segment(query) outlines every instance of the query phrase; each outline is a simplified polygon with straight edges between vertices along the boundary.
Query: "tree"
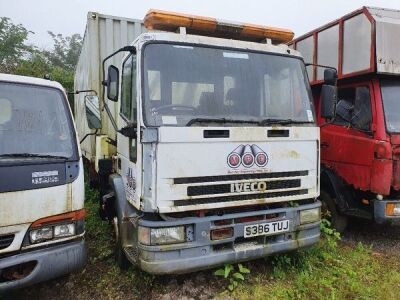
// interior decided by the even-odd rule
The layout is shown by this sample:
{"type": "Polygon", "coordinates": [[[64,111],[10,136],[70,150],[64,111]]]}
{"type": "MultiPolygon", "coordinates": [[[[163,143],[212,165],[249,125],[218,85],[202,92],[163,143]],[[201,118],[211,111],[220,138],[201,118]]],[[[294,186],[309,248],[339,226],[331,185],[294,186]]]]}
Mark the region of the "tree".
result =
{"type": "Polygon", "coordinates": [[[0,17],[0,72],[7,73],[13,73],[19,64],[33,51],[33,47],[26,44],[27,39],[29,34],[34,32],[28,30],[20,24],[18,25],[11,23],[9,18],[4,17],[0,17]]]}
{"type": "Polygon", "coordinates": [[[48,30],[49,35],[53,38],[54,46],[54,50],[44,52],[47,57],[49,61],[53,66],[62,68],[73,72],[78,61],[79,56],[82,45],[82,37],[78,34],[74,34],[71,36],[63,37],[63,34],[55,34],[48,30]]]}
{"type": "Polygon", "coordinates": [[[49,75],[50,79],[58,82],[62,84],[64,88],[68,91],[72,91],[74,84],[74,72],[61,67],[52,65],[48,60],[45,54],[39,51],[32,54],[29,60],[22,61],[15,71],[15,74],[20,75],[37,77],[42,78],[46,75],[49,75]]]}
{"type": "Polygon", "coordinates": [[[22,25],[14,25],[9,18],[0,17],[0,72],[43,78],[45,75],[49,75],[50,79],[61,83],[67,91],[73,91],[74,83],[74,73],[82,45],[82,38],[79,34],[75,34],[65,37],[60,34],[55,34],[49,31],[49,35],[52,37],[54,44],[52,50],[40,49],[26,44],[28,34],[33,32],[26,30],[22,25]]]}

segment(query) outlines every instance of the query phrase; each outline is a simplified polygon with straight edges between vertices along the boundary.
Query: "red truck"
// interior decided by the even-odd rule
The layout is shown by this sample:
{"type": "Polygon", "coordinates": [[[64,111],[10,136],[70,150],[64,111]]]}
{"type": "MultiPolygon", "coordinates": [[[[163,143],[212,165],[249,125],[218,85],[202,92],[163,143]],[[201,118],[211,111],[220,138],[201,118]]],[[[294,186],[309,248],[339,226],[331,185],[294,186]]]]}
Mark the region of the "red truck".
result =
{"type": "Polygon", "coordinates": [[[359,217],[373,220],[378,223],[386,223],[400,218],[400,11],[389,9],[364,7],[293,40],[289,45],[303,54],[305,62],[310,64],[307,68],[321,131],[321,198],[324,210],[328,213],[335,228],[339,231],[344,231],[349,217],[359,217]],[[333,103],[323,103],[321,95],[327,92],[326,85],[332,85],[328,91],[336,94],[338,100],[333,103]]]}

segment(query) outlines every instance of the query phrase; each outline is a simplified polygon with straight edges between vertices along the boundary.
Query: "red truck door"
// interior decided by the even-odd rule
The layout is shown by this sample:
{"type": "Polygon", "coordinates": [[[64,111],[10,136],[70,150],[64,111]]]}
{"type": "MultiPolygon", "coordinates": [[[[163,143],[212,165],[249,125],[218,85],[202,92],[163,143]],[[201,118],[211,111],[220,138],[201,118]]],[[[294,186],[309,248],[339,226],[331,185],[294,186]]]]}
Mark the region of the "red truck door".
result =
{"type": "Polygon", "coordinates": [[[375,111],[374,105],[374,96],[372,83],[367,82],[350,85],[339,86],[338,94],[337,116],[333,124],[321,127],[321,155],[323,164],[332,169],[344,180],[355,187],[364,190],[369,190],[371,179],[371,172],[374,155],[374,147],[375,143],[373,134],[374,128],[373,123],[375,111]],[[361,114],[361,117],[369,119],[362,128],[358,128],[352,124],[352,120],[357,117],[356,114],[361,114]],[[360,103],[363,107],[362,111],[359,110],[360,103]]]}

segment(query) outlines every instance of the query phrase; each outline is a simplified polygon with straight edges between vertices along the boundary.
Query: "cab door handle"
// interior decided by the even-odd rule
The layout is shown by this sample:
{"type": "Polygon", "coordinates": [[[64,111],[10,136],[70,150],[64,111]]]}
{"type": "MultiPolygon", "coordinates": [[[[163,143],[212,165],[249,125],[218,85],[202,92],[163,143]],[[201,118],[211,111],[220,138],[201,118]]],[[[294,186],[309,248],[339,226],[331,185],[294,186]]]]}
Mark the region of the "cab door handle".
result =
{"type": "Polygon", "coordinates": [[[329,148],[329,144],[325,142],[324,142],[320,144],[321,149],[324,149],[329,148]]]}

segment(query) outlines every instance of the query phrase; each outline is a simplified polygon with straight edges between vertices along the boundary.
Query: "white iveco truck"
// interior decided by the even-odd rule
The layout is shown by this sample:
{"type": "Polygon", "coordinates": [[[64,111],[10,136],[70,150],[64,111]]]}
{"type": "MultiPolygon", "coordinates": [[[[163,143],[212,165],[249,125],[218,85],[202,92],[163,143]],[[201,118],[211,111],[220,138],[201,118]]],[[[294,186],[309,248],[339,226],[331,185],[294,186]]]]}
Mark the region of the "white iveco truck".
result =
{"type": "Polygon", "coordinates": [[[131,262],[149,273],[163,274],[187,272],[312,246],[320,239],[319,169],[319,130],[315,123],[315,115],[304,63],[299,53],[283,44],[292,39],[293,32],[268,27],[224,22],[209,18],[150,11],[143,22],[89,13],[84,45],[75,77],[77,126],[82,138],[87,137],[83,145],[84,154],[93,167],[92,177],[96,174],[102,195],[100,201],[103,216],[113,222],[117,239],[117,258],[122,267],[131,262]],[[102,79],[108,65],[107,78],[102,79]],[[111,59],[119,66],[110,65],[111,59]]]}
{"type": "Polygon", "coordinates": [[[81,269],[86,264],[86,250],[84,240],[84,189],[83,166],[80,150],[70,108],[63,87],[58,83],[47,80],[20,76],[0,74],[0,296],[4,292],[63,275],[81,269]]]}

